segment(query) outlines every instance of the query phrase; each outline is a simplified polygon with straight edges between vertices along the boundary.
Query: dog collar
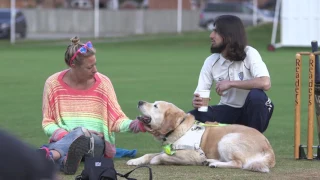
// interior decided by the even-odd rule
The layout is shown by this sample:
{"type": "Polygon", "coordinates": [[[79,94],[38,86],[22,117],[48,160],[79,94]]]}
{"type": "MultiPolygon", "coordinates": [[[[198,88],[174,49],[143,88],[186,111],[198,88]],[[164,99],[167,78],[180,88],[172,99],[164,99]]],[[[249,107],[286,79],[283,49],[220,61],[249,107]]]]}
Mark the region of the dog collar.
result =
{"type": "MultiPolygon", "coordinates": [[[[175,131],[173,130],[169,131],[162,139],[164,141],[166,141],[168,136],[175,131]]],[[[189,115],[187,114],[186,114],[178,126],[184,122],[185,121],[187,116],[189,115]]]]}

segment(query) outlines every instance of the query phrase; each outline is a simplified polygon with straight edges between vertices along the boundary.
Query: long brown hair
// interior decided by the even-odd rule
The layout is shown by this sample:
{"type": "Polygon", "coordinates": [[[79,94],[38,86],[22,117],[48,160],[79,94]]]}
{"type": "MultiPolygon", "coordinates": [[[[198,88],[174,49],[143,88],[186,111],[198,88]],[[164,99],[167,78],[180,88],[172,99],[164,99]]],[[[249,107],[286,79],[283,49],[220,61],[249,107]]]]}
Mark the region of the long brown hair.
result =
{"type": "MultiPolygon", "coordinates": [[[[242,61],[246,58],[246,54],[244,50],[247,45],[247,39],[245,29],[243,24],[241,20],[237,16],[229,15],[223,15],[218,17],[217,17],[214,23],[215,27],[216,27],[215,31],[223,38],[223,43],[222,48],[227,50],[226,51],[225,58],[234,61],[242,61]]],[[[211,52],[216,54],[215,50],[218,50],[211,47],[211,52]]]]}

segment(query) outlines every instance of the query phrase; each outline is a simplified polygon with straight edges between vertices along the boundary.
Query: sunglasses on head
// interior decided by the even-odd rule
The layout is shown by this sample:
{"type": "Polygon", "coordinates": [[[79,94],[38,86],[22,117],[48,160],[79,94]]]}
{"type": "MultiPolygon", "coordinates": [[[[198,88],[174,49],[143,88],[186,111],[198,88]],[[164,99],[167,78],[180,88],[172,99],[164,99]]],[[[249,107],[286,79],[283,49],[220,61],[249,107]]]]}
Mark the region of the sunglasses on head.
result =
{"type": "Polygon", "coordinates": [[[88,48],[93,48],[93,46],[91,42],[89,41],[86,43],[76,51],[76,52],[72,57],[70,60],[70,66],[71,66],[73,61],[76,57],[78,54],[78,53],[85,54],[87,52],[88,48]]]}

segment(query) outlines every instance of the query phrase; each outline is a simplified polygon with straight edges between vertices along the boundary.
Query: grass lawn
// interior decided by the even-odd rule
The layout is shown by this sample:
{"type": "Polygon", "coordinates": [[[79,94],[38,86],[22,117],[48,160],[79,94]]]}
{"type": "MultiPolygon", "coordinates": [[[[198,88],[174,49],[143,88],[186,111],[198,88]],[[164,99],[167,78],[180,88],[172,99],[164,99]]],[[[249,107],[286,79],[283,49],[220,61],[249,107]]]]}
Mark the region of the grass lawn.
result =
{"type": "MultiPolygon", "coordinates": [[[[193,93],[196,87],[199,73],[205,59],[209,54],[209,32],[200,32],[196,33],[185,33],[181,35],[138,36],[125,38],[91,40],[97,50],[97,56],[98,70],[110,77],[114,85],[120,105],[125,113],[131,118],[135,118],[139,113],[136,107],[139,100],[153,101],[158,100],[170,101],[187,112],[191,109],[191,101],[193,93]]],[[[198,180],[221,179],[316,179],[320,177],[319,162],[303,160],[299,161],[293,160],[294,94],[295,60],[295,53],[299,51],[310,51],[310,49],[302,48],[281,48],[269,53],[266,48],[271,36],[271,25],[266,25],[260,27],[247,29],[249,44],[258,49],[271,74],[272,87],[268,94],[275,104],[275,111],[265,135],[271,143],[275,151],[277,163],[269,174],[264,174],[232,169],[211,169],[207,167],[185,166],[152,166],[154,180],[178,180],[191,179],[198,180]]],[[[69,41],[57,41],[19,42],[13,46],[6,41],[0,41],[1,62],[0,81],[1,92],[0,99],[1,105],[0,112],[1,116],[0,127],[6,129],[34,147],[38,147],[47,142],[47,138],[44,134],[41,127],[42,116],[41,109],[42,93],[44,82],[49,75],[66,68],[64,61],[64,53],[69,41]]],[[[119,133],[117,137],[117,147],[128,149],[137,149],[139,156],[148,153],[161,151],[161,145],[153,140],[150,134],[142,134],[119,133]]],[[[307,57],[303,64],[303,78],[302,133],[302,143],[306,144],[307,124],[307,57]]],[[[125,164],[128,158],[115,159],[116,169],[122,174],[134,168],[125,164]]],[[[137,170],[132,176],[141,179],[147,179],[147,170],[137,170]]],[[[72,180],[76,176],[68,176],[60,175],[61,179],[72,180]]],[[[218,103],[218,96],[212,93],[212,103],[218,103]]],[[[82,163],[76,175],[81,173],[83,166],[82,163]]],[[[316,133],[314,143],[318,144],[316,133]]]]}

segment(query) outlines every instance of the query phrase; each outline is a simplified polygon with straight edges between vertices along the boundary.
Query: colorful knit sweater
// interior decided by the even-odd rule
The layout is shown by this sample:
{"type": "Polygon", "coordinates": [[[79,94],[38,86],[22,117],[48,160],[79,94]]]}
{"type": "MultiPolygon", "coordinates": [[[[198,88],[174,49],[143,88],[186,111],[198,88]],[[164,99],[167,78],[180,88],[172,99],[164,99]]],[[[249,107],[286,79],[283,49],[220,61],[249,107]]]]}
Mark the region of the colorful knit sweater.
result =
{"type": "Polygon", "coordinates": [[[96,82],[89,90],[78,90],[70,88],[62,79],[64,75],[68,70],[64,70],[64,71],[56,73],[51,76],[47,79],[44,87],[43,100],[43,117],[42,126],[46,134],[50,137],[50,141],[53,142],[57,141],[70,131],[75,128],[80,126],[92,130],[103,133],[105,141],[105,157],[112,158],[116,154],[115,143],[115,137],[114,132],[123,132],[130,131],[129,125],[132,121],[123,113],[119,104],[112,84],[109,78],[97,72],[95,76],[96,82]]]}

